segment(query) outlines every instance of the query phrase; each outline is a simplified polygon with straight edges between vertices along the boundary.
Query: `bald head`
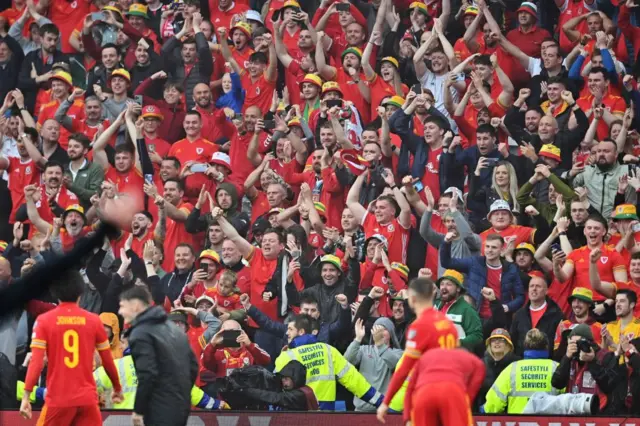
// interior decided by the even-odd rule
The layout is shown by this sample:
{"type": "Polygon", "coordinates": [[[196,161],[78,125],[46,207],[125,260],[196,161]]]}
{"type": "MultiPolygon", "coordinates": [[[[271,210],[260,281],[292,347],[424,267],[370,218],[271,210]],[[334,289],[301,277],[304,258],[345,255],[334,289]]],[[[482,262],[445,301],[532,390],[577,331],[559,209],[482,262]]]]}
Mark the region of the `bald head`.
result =
{"type": "Polygon", "coordinates": [[[204,83],[199,83],[194,86],[193,93],[193,99],[198,107],[205,109],[211,106],[212,99],[212,95],[210,87],[204,83]]]}
{"type": "Polygon", "coordinates": [[[221,328],[223,330],[241,330],[241,326],[237,321],[229,319],[223,322],[221,328]]]}

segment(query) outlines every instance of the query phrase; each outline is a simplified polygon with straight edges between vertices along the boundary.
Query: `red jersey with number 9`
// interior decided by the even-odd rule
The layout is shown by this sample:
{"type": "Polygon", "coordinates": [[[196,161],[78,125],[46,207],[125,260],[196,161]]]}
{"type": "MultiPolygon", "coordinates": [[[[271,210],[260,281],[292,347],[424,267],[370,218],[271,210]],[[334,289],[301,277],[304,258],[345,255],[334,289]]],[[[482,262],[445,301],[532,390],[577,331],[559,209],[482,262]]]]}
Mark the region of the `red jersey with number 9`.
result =
{"type": "Polygon", "coordinates": [[[459,344],[458,333],[452,321],[443,313],[434,309],[426,309],[411,325],[408,330],[405,351],[406,356],[414,358],[418,358],[425,352],[431,349],[439,348],[446,349],[455,349],[459,344]]]}
{"type": "Polygon", "coordinates": [[[110,351],[110,346],[102,322],[98,316],[82,309],[75,303],[62,302],[59,306],[48,312],[39,316],[34,326],[31,347],[45,350],[48,360],[47,375],[46,379],[47,391],[45,398],[46,405],[50,407],[72,407],[98,404],[98,397],[93,374],[94,351],[110,351]]]}

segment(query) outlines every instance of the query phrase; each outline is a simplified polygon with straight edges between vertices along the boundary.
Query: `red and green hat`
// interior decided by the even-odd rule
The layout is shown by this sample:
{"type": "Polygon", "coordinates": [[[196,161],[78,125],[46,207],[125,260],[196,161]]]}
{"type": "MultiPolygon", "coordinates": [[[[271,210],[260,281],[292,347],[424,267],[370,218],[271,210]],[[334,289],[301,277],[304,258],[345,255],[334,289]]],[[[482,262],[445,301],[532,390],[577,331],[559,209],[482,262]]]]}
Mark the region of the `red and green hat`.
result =
{"type": "Polygon", "coordinates": [[[141,116],[143,119],[146,118],[153,118],[163,121],[164,117],[159,108],[154,105],[146,105],[142,110],[141,116]]]}
{"type": "Polygon", "coordinates": [[[320,266],[325,263],[328,263],[332,265],[337,269],[342,272],[342,263],[339,257],[332,255],[328,255],[322,256],[320,260],[320,266]]]}
{"type": "Polygon", "coordinates": [[[409,272],[409,268],[405,265],[401,263],[397,262],[392,262],[391,265],[391,269],[397,271],[406,282],[408,280],[409,272]]]}
{"type": "Polygon", "coordinates": [[[384,106],[390,105],[395,106],[401,109],[405,101],[401,96],[395,95],[383,101],[384,106]]]}
{"type": "Polygon", "coordinates": [[[214,261],[215,263],[220,264],[220,257],[218,253],[214,250],[210,249],[206,249],[208,250],[204,250],[200,253],[199,260],[206,259],[208,259],[214,261]]]}
{"type": "Polygon", "coordinates": [[[571,296],[569,296],[567,300],[568,300],[570,304],[573,299],[578,299],[590,304],[593,304],[593,294],[591,290],[586,288],[580,287],[576,287],[572,292],[571,296]]]}
{"type": "Polygon", "coordinates": [[[305,83],[309,83],[314,85],[321,89],[323,87],[322,78],[315,74],[306,74],[304,78],[300,83],[300,88],[302,88],[302,84],[305,83]]]}
{"type": "Polygon", "coordinates": [[[61,81],[65,83],[71,87],[73,87],[72,77],[71,77],[70,73],[66,72],[66,71],[59,70],[49,77],[49,80],[57,80],[61,81]]]}
{"type": "Polygon", "coordinates": [[[381,59],[381,63],[383,62],[387,62],[391,63],[397,70],[399,67],[399,63],[397,59],[395,57],[391,56],[386,56],[381,59]]]}
{"type": "Polygon", "coordinates": [[[339,92],[342,97],[343,93],[338,83],[333,81],[328,81],[322,85],[322,95],[324,95],[329,92],[334,91],[339,92]]]}
{"type": "Polygon", "coordinates": [[[632,204],[623,204],[616,206],[612,216],[612,220],[639,220],[637,215],[636,206],[632,204]]]}
{"type": "Polygon", "coordinates": [[[413,9],[417,9],[425,15],[430,17],[428,10],[428,9],[425,3],[419,1],[415,1],[411,3],[409,7],[409,11],[412,11],[413,9]]]}
{"type": "Polygon", "coordinates": [[[148,19],[148,8],[145,4],[133,3],[129,8],[128,12],[126,12],[127,17],[128,16],[136,16],[148,19]]]}
{"type": "Polygon", "coordinates": [[[232,34],[234,30],[239,30],[243,32],[249,39],[252,37],[252,28],[250,24],[246,22],[242,21],[238,21],[235,25],[231,27],[230,35],[232,34]]]}
{"type": "Polygon", "coordinates": [[[443,274],[436,282],[438,289],[442,280],[446,279],[452,282],[458,286],[462,291],[466,290],[464,286],[464,275],[459,272],[455,270],[451,269],[446,269],[443,274]]]}
{"type": "Polygon", "coordinates": [[[561,152],[560,148],[554,145],[550,144],[546,144],[541,147],[541,148],[538,155],[544,157],[549,158],[555,160],[559,162],[561,161],[561,152]]]}
{"type": "Polygon", "coordinates": [[[347,54],[351,53],[358,57],[360,60],[362,57],[362,51],[360,48],[356,47],[349,47],[342,52],[341,56],[342,60],[347,54]]]}
{"type": "Polygon", "coordinates": [[[477,7],[473,6],[470,6],[466,8],[464,12],[464,16],[470,15],[472,16],[476,16],[479,14],[479,10],[477,7]]]}
{"type": "Polygon", "coordinates": [[[518,9],[517,12],[523,12],[528,13],[534,17],[537,21],[537,7],[534,3],[525,1],[521,5],[518,9]]]}

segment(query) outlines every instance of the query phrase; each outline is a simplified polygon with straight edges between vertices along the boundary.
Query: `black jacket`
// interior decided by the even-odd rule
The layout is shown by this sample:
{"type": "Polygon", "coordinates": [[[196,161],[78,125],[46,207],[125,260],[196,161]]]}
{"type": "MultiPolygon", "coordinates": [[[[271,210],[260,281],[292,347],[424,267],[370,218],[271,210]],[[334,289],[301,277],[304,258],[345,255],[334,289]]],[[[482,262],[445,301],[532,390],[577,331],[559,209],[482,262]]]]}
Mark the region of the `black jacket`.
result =
{"type": "Polygon", "coordinates": [[[516,355],[512,352],[505,355],[501,360],[497,361],[487,352],[485,352],[484,359],[486,370],[485,378],[478,394],[478,405],[484,404],[486,394],[502,371],[512,363],[521,359],[521,357],[516,355]]]}
{"type": "Polygon", "coordinates": [[[181,273],[175,268],[173,272],[165,274],[160,281],[161,286],[166,296],[168,296],[170,301],[172,302],[177,299],[185,285],[189,282],[195,269],[191,268],[193,269],[181,273]]]}
{"type": "Polygon", "coordinates": [[[137,316],[130,329],[126,332],[135,366],[138,383],[133,411],[144,416],[144,423],[148,425],[162,425],[173,426],[186,425],[191,407],[191,391],[198,373],[198,363],[189,344],[186,334],[170,321],[162,307],[154,305],[137,316]]]}
{"type": "Polygon", "coordinates": [[[0,102],[3,102],[8,92],[13,90],[16,88],[21,65],[24,58],[24,54],[21,47],[12,37],[7,35],[2,39],[7,45],[11,52],[11,57],[6,63],[0,64],[0,102]]]}
{"type": "Polygon", "coordinates": [[[298,361],[294,360],[287,364],[276,376],[282,378],[288,377],[292,379],[294,384],[294,389],[290,390],[278,389],[280,390],[267,390],[252,388],[242,389],[242,393],[252,399],[264,403],[276,406],[277,409],[303,411],[318,410],[318,405],[316,399],[312,390],[306,386],[306,368],[298,361]]]}
{"type": "MultiPolygon", "coordinates": [[[[518,355],[522,356],[524,352],[524,341],[527,332],[533,328],[530,313],[530,301],[515,313],[510,331],[511,338],[514,345],[514,352],[518,355]]],[[[549,357],[550,359],[556,330],[559,323],[564,319],[562,311],[553,300],[547,297],[547,306],[545,311],[535,328],[545,333],[549,342],[549,357]]]]}
{"type": "Polygon", "coordinates": [[[25,101],[25,106],[32,114],[36,114],[40,111],[34,111],[37,95],[40,90],[45,90],[49,88],[48,82],[37,84],[33,78],[31,78],[32,64],[35,66],[38,77],[52,70],[53,64],[60,62],[68,62],[67,56],[60,51],[56,50],[53,55],[49,56],[46,63],[43,63],[42,50],[38,49],[27,54],[22,63],[18,80],[18,88],[24,93],[25,101]]]}

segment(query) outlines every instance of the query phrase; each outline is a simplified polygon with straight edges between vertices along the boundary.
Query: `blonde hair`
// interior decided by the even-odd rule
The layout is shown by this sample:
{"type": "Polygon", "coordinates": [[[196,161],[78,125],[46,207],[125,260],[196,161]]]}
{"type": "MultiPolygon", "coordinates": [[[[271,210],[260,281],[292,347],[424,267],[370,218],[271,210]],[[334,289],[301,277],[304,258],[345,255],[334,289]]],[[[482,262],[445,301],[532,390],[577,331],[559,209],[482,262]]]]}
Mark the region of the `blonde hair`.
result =
{"type": "Polygon", "coordinates": [[[492,187],[496,194],[502,198],[503,194],[502,190],[498,187],[496,180],[496,172],[499,167],[503,165],[506,168],[509,175],[509,195],[510,199],[509,201],[513,203],[513,211],[518,212],[520,211],[518,202],[517,201],[518,186],[517,177],[514,167],[508,162],[504,161],[500,161],[494,168],[492,175],[492,187]]]}
{"type": "Polygon", "coordinates": [[[538,329],[535,328],[528,331],[525,337],[524,344],[524,349],[543,350],[549,348],[549,342],[546,334],[538,329]]]}

